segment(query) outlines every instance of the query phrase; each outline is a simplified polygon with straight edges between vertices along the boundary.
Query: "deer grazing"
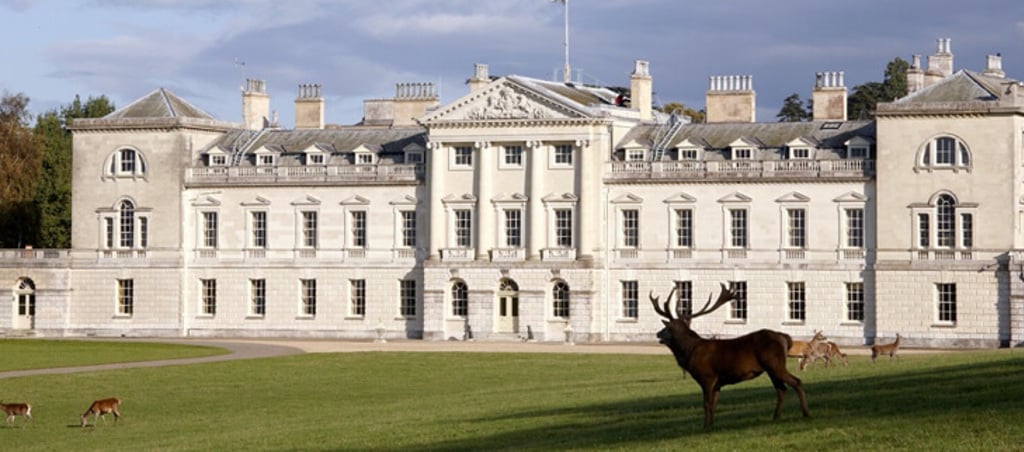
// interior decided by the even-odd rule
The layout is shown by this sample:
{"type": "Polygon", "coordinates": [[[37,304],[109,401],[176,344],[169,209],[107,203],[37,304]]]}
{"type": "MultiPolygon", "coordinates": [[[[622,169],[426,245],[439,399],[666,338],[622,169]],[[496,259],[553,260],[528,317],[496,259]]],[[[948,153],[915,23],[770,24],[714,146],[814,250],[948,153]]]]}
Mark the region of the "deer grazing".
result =
{"type": "Polygon", "coordinates": [[[96,425],[99,418],[108,413],[110,413],[114,415],[116,425],[121,415],[119,411],[121,400],[117,398],[108,398],[94,401],[85,412],[81,415],[81,427],[86,427],[88,417],[90,414],[94,416],[94,425],[96,425]]]}
{"type": "Polygon", "coordinates": [[[799,369],[804,370],[808,365],[812,365],[819,360],[825,361],[825,367],[829,367],[831,363],[830,358],[831,359],[829,342],[815,337],[809,342],[805,350],[804,354],[799,363],[799,369]]]}
{"type": "Polygon", "coordinates": [[[895,342],[890,344],[880,345],[876,344],[871,347],[871,353],[872,351],[871,360],[873,364],[875,362],[877,357],[881,355],[889,355],[890,361],[894,358],[899,359],[896,355],[899,348],[901,336],[897,333],[895,342]]]}
{"type": "Polygon", "coordinates": [[[814,330],[814,334],[811,341],[793,340],[793,344],[789,349],[787,355],[788,357],[799,358],[803,358],[809,351],[809,343],[815,341],[822,341],[826,339],[821,330],[814,330]]]}
{"type": "Polygon", "coordinates": [[[23,416],[28,421],[32,420],[31,411],[31,405],[27,403],[16,403],[4,404],[2,400],[0,400],[0,409],[2,409],[6,415],[6,421],[8,425],[12,425],[16,416],[23,416]]]}
{"type": "Polygon", "coordinates": [[[829,341],[825,343],[829,345],[829,353],[830,361],[838,358],[842,362],[844,367],[848,367],[847,354],[842,352],[836,343],[829,341]]]}
{"type": "Polygon", "coordinates": [[[674,318],[669,306],[676,289],[670,292],[663,306],[659,306],[659,298],[649,295],[655,311],[663,318],[664,328],[657,333],[660,342],[671,350],[680,368],[691,375],[703,389],[704,427],[709,428],[713,425],[714,413],[722,387],[754,378],[766,371],[776,389],[777,399],[774,420],[780,417],[786,385],[793,387],[799,398],[803,415],[807,417],[809,413],[801,381],[786,369],[787,352],[794,342],[788,334],[764,329],[739,337],[730,339],[705,339],[689,328],[693,318],[709,314],[735,298],[735,294],[722,284],[722,291],[712,306],[711,296],[700,311],[674,318]]]}

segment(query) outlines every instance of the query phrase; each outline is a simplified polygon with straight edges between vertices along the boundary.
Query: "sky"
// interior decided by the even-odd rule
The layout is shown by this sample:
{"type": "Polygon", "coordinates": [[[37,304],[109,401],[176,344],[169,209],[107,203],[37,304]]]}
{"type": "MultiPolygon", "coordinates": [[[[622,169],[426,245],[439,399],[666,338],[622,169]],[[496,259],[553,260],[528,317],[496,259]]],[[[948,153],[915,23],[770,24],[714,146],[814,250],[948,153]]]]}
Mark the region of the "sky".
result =
{"type": "MultiPolygon", "coordinates": [[[[393,97],[396,83],[434,82],[444,105],[466,95],[475,63],[488,64],[491,76],[513,74],[543,79],[560,79],[564,60],[565,9],[561,1],[527,0],[0,0],[0,49],[6,63],[0,66],[0,93],[25,93],[33,116],[69,103],[75,98],[106,95],[118,108],[162,86],[222,121],[241,122],[241,87],[245,78],[265,80],[272,107],[284,127],[292,127],[299,84],[321,83],[327,124],[353,124],[361,120],[363,100],[393,97]]],[[[794,93],[808,100],[818,71],[843,71],[846,87],[883,79],[886,64],[897,57],[909,61],[917,53],[923,62],[936,51],[938,38],[950,38],[955,69],[984,70],[987,55],[1000,53],[1008,77],[1024,80],[1024,0],[568,0],[569,58],[573,80],[609,86],[628,86],[635,59],[649,61],[656,104],[675,102],[702,109],[710,75],[752,75],[759,121],[774,121],[784,99],[794,93]]]]}

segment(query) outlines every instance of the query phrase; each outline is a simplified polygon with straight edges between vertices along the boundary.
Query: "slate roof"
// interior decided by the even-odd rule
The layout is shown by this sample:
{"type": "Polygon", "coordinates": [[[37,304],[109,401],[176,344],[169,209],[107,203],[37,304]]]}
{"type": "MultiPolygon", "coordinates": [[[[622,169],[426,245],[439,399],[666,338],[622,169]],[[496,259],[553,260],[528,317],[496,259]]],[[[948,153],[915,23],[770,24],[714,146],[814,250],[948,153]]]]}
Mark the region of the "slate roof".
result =
{"type": "Polygon", "coordinates": [[[153,118],[191,118],[215,120],[215,118],[164,88],[159,88],[119,109],[107,115],[102,119],[130,119],[153,118]]]}
{"type": "MultiPolygon", "coordinates": [[[[763,123],[736,123],[684,124],[667,148],[671,148],[688,139],[691,143],[705,143],[712,149],[724,149],[738,139],[753,140],[762,143],[765,148],[783,148],[789,142],[795,139],[816,140],[821,148],[840,149],[845,148],[845,142],[856,136],[861,136],[873,141],[875,137],[875,126],[873,121],[826,121],[763,123]]],[[[652,143],[658,126],[650,125],[641,125],[633,128],[620,142],[619,146],[632,140],[642,143],[652,143]]]]}
{"type": "MultiPolygon", "coordinates": [[[[327,154],[326,164],[351,163],[353,151],[361,146],[376,153],[380,160],[403,163],[404,149],[411,144],[416,144],[425,149],[426,137],[424,129],[418,127],[398,128],[388,128],[352,126],[328,129],[293,130],[287,129],[267,129],[262,131],[242,130],[233,130],[220,137],[204,149],[202,154],[214,148],[218,148],[229,154],[243,149],[248,153],[260,148],[265,148],[278,154],[278,165],[303,165],[304,151],[312,147],[320,150],[327,154]]],[[[241,161],[240,165],[251,165],[253,160],[247,158],[241,161]]]]}

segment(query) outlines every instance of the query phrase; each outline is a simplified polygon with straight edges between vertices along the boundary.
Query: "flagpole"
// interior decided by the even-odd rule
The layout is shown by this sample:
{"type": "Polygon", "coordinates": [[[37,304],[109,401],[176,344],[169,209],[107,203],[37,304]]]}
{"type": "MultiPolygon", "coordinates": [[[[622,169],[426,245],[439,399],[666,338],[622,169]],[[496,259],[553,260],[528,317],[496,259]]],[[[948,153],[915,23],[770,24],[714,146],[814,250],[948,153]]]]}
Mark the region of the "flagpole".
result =
{"type": "Polygon", "coordinates": [[[569,61],[569,6],[568,4],[569,0],[562,0],[564,7],[564,49],[565,55],[564,78],[564,82],[570,82],[571,76],[569,61]]]}

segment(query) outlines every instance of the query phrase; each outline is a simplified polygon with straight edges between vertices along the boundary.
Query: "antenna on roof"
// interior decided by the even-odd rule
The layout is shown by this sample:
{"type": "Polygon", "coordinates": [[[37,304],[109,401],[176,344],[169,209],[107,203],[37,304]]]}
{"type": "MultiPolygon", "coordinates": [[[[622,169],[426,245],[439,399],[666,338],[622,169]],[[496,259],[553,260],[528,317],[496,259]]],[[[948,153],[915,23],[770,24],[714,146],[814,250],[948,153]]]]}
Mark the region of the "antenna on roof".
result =
{"type": "Polygon", "coordinates": [[[564,7],[564,46],[565,60],[563,74],[563,81],[567,83],[571,81],[571,74],[569,62],[569,6],[568,4],[569,0],[551,0],[555,3],[562,3],[564,7]]]}
{"type": "Polygon", "coordinates": [[[244,84],[246,79],[245,74],[245,62],[236,57],[234,60],[234,65],[238,68],[240,72],[241,78],[243,84],[240,86],[240,90],[245,91],[245,86],[244,84]]]}

